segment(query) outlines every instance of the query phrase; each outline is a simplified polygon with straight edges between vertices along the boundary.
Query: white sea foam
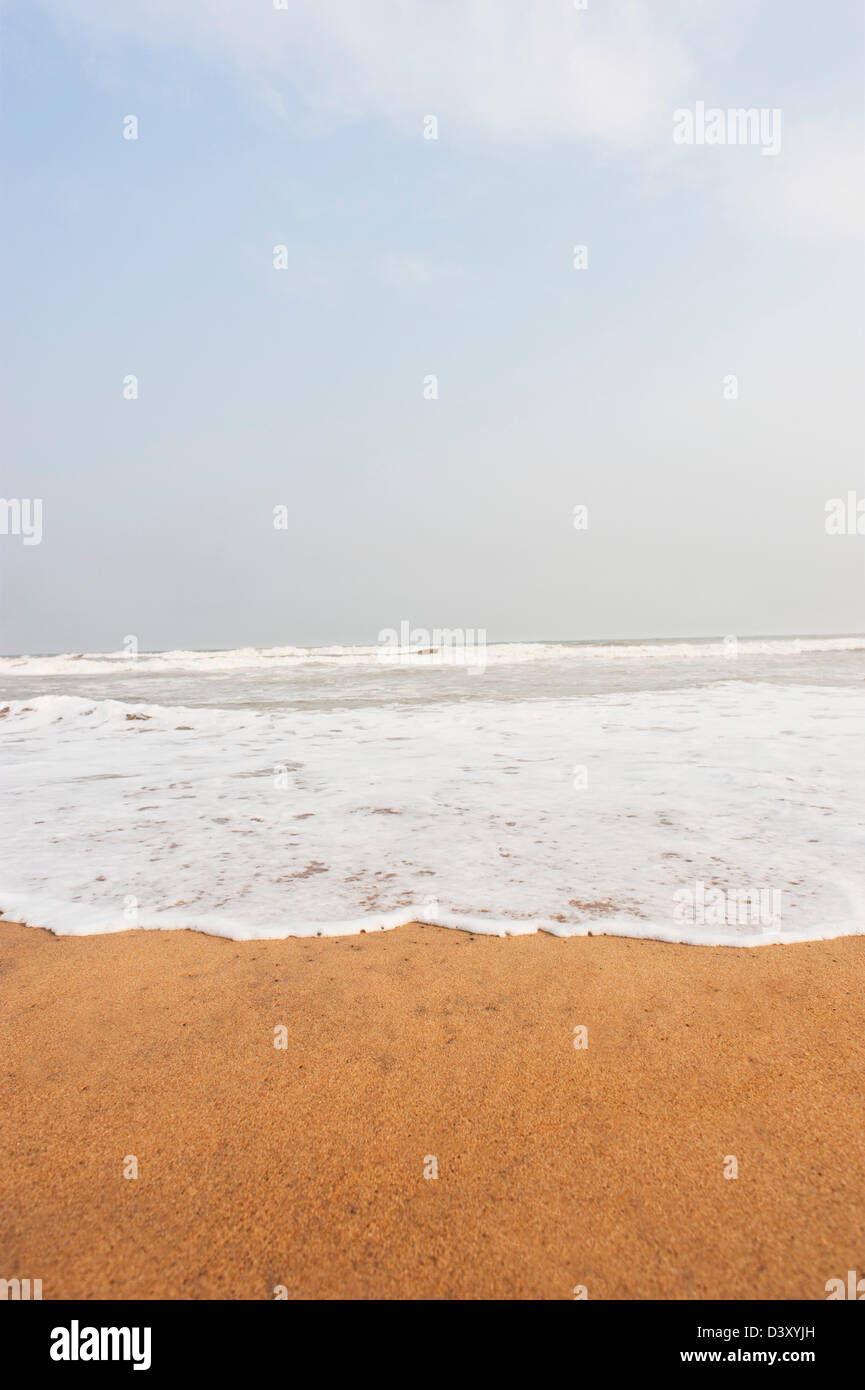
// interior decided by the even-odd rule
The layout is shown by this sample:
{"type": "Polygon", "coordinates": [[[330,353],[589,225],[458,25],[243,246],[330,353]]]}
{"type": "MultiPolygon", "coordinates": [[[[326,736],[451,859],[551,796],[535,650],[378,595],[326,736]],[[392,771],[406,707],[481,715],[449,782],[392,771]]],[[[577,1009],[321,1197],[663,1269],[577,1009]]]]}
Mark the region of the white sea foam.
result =
{"type": "Polygon", "coordinates": [[[488,933],[615,934],[699,943],[752,945],[865,932],[862,710],[859,687],[727,682],[669,690],[630,690],[558,699],[458,699],[412,707],[389,701],[352,708],[197,707],[56,695],[12,701],[0,724],[4,754],[0,910],[67,935],[184,926],[237,939],[384,930],[413,919],[488,933]],[[730,914],[727,921],[681,920],[681,900],[699,886],[734,900],[762,890],[780,892],[781,917],[763,925],[730,914]]]}

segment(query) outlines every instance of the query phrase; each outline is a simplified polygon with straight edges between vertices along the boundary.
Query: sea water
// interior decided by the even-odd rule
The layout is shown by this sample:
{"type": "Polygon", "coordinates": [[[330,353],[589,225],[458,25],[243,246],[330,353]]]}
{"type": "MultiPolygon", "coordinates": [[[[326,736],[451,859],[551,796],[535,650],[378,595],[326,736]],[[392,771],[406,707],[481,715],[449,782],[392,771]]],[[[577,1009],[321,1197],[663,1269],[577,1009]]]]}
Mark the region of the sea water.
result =
{"type": "Polygon", "coordinates": [[[414,920],[491,933],[603,933],[711,944],[758,944],[865,932],[865,742],[863,738],[865,639],[848,637],[701,642],[493,644],[474,665],[440,649],[386,663],[376,646],[1,658],[0,666],[2,768],[0,909],[6,916],[67,934],[184,926],[236,939],[367,932],[414,920]]]}

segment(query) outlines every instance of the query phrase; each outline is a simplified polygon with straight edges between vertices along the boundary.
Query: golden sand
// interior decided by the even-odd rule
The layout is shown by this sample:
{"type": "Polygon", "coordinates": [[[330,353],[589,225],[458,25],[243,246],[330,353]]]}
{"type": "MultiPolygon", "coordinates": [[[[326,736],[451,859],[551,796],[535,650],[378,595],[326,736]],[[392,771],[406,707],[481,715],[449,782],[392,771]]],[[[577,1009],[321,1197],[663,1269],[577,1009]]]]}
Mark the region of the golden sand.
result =
{"type": "Polygon", "coordinates": [[[2,1126],[0,1276],[42,1278],[44,1298],[271,1298],[281,1285],[290,1298],[572,1298],[578,1284],[594,1299],[824,1299],[826,1280],[863,1267],[865,1247],[865,1150],[863,1146],[865,938],[749,949],[709,948],[600,937],[564,940],[542,935],[501,940],[421,926],[346,938],[237,943],[182,930],[67,938],[2,922],[2,1126]],[[587,1028],[588,1048],[574,1048],[574,1027],[587,1028]]]}

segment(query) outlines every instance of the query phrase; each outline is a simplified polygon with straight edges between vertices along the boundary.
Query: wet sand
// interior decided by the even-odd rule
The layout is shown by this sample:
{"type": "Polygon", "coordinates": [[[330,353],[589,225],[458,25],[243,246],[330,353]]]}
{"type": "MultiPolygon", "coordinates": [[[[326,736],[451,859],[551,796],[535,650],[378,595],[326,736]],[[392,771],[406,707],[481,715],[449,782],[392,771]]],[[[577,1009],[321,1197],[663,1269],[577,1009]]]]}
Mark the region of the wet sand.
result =
{"type": "Polygon", "coordinates": [[[0,1276],[42,1278],[44,1298],[179,1299],[345,1298],[570,1299],[581,1285],[592,1299],[824,1299],[826,1280],[865,1268],[865,1066],[865,938],[750,949],[709,948],[613,938],[483,937],[419,925],[347,938],[237,943],[182,930],[73,938],[4,922],[0,924],[2,1012],[0,1276]],[[587,1028],[588,1048],[573,1047],[577,1026],[587,1028]]]}

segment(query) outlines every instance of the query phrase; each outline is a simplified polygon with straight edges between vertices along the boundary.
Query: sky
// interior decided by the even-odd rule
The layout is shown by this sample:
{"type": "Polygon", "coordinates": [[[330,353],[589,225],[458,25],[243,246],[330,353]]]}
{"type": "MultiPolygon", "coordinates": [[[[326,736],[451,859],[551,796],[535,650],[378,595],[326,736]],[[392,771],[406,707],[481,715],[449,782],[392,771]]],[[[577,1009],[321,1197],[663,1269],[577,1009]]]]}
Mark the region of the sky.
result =
{"type": "Polygon", "coordinates": [[[863,261],[863,8],[857,0],[650,0],[363,0],[15,0],[2,6],[3,343],[4,499],[42,500],[41,538],[0,533],[0,648],[5,654],[118,650],[131,633],[142,650],[373,642],[388,627],[484,629],[490,641],[863,632],[863,536],[826,533],[827,502],[865,491],[865,282],[863,261]],[[699,105],[777,112],[780,149],[761,143],[675,143],[673,114],[699,105]]]}

